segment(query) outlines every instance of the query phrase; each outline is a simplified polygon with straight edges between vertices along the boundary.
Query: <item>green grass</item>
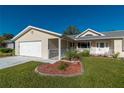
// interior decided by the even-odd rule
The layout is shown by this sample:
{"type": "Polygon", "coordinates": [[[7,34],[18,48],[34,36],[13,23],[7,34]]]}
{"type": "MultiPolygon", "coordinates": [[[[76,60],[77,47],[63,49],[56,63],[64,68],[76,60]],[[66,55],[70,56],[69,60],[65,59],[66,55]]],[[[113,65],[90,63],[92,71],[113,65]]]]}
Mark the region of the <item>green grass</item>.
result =
{"type": "Polygon", "coordinates": [[[124,85],[124,62],[120,60],[115,60],[107,58],[86,57],[85,57],[83,60],[82,64],[84,65],[84,72],[81,76],[71,77],[57,77],[43,76],[38,74],[34,72],[35,67],[42,63],[36,62],[29,62],[24,64],[9,68],[1,70],[0,71],[0,87],[43,87],[73,87],[71,88],[76,87],[108,87],[122,87],[123,89],[124,85]]]}

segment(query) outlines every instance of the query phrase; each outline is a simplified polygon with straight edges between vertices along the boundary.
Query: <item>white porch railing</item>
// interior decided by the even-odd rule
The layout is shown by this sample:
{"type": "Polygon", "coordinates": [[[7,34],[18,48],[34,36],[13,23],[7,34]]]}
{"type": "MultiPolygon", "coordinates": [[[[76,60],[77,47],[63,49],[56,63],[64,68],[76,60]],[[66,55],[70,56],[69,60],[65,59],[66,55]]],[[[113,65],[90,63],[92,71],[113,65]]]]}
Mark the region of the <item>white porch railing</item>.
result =
{"type": "Polygon", "coordinates": [[[113,50],[108,47],[100,48],[95,47],[91,47],[90,49],[90,53],[91,55],[95,55],[108,56],[112,55],[113,51],[113,50]]]}
{"type": "Polygon", "coordinates": [[[102,48],[93,47],[89,48],[78,48],[77,51],[83,52],[85,50],[89,50],[90,54],[91,55],[95,55],[108,56],[112,55],[113,51],[113,49],[111,49],[108,47],[102,48]]]}
{"type": "Polygon", "coordinates": [[[49,49],[49,58],[53,58],[58,57],[58,49],[49,49]]]}
{"type": "Polygon", "coordinates": [[[108,54],[109,50],[108,46],[107,48],[99,48],[93,47],[91,48],[90,49],[90,54],[93,55],[103,55],[108,54]]]}
{"type": "MultiPolygon", "coordinates": [[[[106,56],[111,56],[113,52],[113,49],[111,49],[108,47],[102,48],[93,47],[89,48],[78,48],[77,50],[81,52],[84,50],[89,50],[90,51],[90,55],[94,55],[99,56],[97,55],[106,56]]],[[[49,49],[49,58],[52,59],[58,59],[58,49],[49,49]]],[[[67,50],[68,52],[68,50],[66,47],[65,49],[61,49],[61,56],[62,58],[67,50]]]]}
{"type": "MultiPolygon", "coordinates": [[[[58,57],[58,49],[49,49],[49,58],[53,58],[57,59],[58,57]]],[[[61,57],[63,57],[65,53],[68,49],[61,49],[61,57]]]]}

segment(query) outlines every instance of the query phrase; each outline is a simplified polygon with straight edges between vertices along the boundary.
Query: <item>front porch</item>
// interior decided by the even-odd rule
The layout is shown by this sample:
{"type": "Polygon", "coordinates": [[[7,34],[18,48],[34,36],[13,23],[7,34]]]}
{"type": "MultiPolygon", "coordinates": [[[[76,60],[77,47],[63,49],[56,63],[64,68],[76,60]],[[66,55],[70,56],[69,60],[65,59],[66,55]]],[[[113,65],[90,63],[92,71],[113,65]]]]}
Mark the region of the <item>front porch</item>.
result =
{"type": "Polygon", "coordinates": [[[69,50],[70,49],[75,49],[75,42],[72,40],[68,40],[60,38],[57,38],[53,39],[49,39],[48,42],[48,47],[49,55],[48,53],[49,59],[54,59],[59,60],[64,56],[65,52],[69,50]]]}
{"type": "Polygon", "coordinates": [[[111,56],[113,54],[114,50],[114,44],[113,42],[115,41],[111,40],[95,40],[85,41],[87,40],[83,41],[75,41],[64,39],[59,38],[55,39],[49,39],[48,42],[49,55],[49,59],[55,59],[59,60],[63,57],[65,52],[71,49],[74,49],[80,52],[83,52],[85,50],[89,50],[90,55],[97,56],[111,56]]]}
{"type": "Polygon", "coordinates": [[[77,44],[78,42],[76,50],[81,52],[85,50],[89,50],[90,54],[90,55],[97,56],[111,56],[113,54],[114,50],[114,41],[112,40],[92,40],[88,41],[78,41],[77,44]]]}

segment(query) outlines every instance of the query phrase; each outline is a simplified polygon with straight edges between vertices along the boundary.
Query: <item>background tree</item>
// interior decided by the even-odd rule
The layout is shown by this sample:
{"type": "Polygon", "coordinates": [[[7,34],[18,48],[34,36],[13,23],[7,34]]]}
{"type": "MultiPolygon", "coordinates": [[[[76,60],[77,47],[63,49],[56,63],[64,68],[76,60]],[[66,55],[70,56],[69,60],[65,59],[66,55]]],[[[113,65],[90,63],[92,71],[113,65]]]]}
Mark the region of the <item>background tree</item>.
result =
{"type": "Polygon", "coordinates": [[[79,34],[81,32],[74,26],[69,26],[64,32],[63,34],[66,35],[72,35],[79,34]]]}
{"type": "Polygon", "coordinates": [[[4,34],[0,36],[0,47],[5,47],[6,43],[5,41],[7,40],[11,40],[14,36],[13,34],[5,33],[4,34]]]}

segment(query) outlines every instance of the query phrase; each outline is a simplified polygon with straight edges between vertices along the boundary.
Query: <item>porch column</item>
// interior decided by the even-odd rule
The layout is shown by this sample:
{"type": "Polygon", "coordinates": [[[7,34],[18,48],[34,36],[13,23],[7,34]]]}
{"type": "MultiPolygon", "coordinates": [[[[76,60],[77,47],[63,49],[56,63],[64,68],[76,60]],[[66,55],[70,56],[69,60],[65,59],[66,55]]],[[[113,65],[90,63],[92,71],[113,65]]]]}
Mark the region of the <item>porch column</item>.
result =
{"type": "Polygon", "coordinates": [[[90,40],[90,44],[89,48],[91,48],[91,42],[90,40]]]}
{"type": "Polygon", "coordinates": [[[68,39],[67,42],[67,51],[69,47],[68,46],[68,39]]]}
{"type": "Polygon", "coordinates": [[[61,57],[61,38],[58,38],[58,58],[60,61],[61,57]]]}
{"type": "Polygon", "coordinates": [[[76,50],[78,50],[78,41],[76,44],[76,50]]]}

